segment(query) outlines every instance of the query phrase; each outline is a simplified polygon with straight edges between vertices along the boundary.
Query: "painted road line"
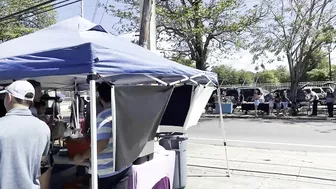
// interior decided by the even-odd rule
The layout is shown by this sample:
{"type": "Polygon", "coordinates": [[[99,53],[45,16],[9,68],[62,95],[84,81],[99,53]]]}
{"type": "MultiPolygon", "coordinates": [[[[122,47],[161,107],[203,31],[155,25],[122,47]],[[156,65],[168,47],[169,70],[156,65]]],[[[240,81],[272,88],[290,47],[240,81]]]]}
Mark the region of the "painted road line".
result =
{"type": "MultiPolygon", "coordinates": [[[[287,143],[270,142],[264,141],[255,141],[237,140],[226,140],[226,142],[233,142],[242,143],[259,144],[265,144],[276,145],[293,146],[307,147],[324,148],[329,148],[336,149],[336,146],[318,145],[303,144],[287,143]]],[[[188,137],[191,140],[211,141],[221,142],[224,140],[222,139],[218,139],[206,138],[188,137]]]]}

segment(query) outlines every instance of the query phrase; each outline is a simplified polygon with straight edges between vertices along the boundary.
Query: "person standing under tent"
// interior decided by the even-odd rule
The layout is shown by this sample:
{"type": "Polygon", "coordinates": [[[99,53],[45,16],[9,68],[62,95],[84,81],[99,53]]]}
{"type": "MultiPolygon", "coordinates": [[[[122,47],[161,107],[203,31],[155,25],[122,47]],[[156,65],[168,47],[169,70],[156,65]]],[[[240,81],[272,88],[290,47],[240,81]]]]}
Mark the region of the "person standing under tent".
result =
{"type": "MultiPolygon", "coordinates": [[[[43,158],[41,162],[41,174],[40,179],[39,177],[41,189],[48,189],[49,187],[50,180],[52,171],[53,161],[53,157],[51,154],[51,148],[50,146],[48,153],[48,155],[43,158]]],[[[35,91],[35,96],[33,102],[30,107],[30,111],[31,111],[33,115],[39,118],[38,109],[40,108],[39,106],[41,103],[41,99],[43,95],[42,91],[42,87],[41,83],[35,80],[28,80],[28,81],[33,87],[35,91]]],[[[48,124],[48,122],[44,122],[47,124],[48,124]]],[[[50,128],[49,125],[48,128],[50,128]]]]}
{"type": "Polygon", "coordinates": [[[61,95],[59,94],[57,94],[55,98],[53,104],[52,102],[53,118],[57,120],[62,119],[61,112],[60,104],[62,103],[63,99],[61,95]]]}
{"type": "Polygon", "coordinates": [[[42,88],[41,83],[34,80],[28,80],[29,83],[34,87],[35,91],[35,95],[33,103],[31,105],[30,109],[33,115],[37,115],[37,111],[34,105],[34,103],[39,103],[43,94],[42,92],[42,88]]]}
{"type": "Polygon", "coordinates": [[[308,101],[313,103],[312,112],[311,116],[317,116],[317,109],[319,98],[317,94],[313,91],[311,89],[307,89],[307,93],[309,96],[309,97],[308,101]]]}
{"type": "MultiPolygon", "coordinates": [[[[120,171],[114,172],[113,169],[113,161],[115,161],[113,154],[112,122],[111,99],[111,87],[108,83],[104,82],[98,86],[99,99],[104,109],[103,111],[98,114],[97,119],[97,139],[98,167],[98,185],[99,189],[128,188],[128,178],[130,174],[131,170],[131,165],[125,169],[120,171]]],[[[74,157],[74,162],[81,163],[85,160],[91,158],[91,149],[89,149],[82,154],[79,154],[74,157]]]]}
{"type": "MultiPolygon", "coordinates": [[[[88,103],[86,107],[85,117],[84,124],[84,129],[83,133],[88,136],[90,136],[90,103],[88,103]]],[[[103,111],[104,109],[103,105],[100,100],[99,95],[99,94],[97,91],[96,98],[96,115],[97,115],[103,111]]],[[[97,85],[97,89],[98,89],[100,85],[98,82],[97,85]]]]}
{"type": "Polygon", "coordinates": [[[33,116],[29,108],[33,102],[35,94],[35,88],[28,82],[23,80],[19,80],[14,82],[3,90],[0,93],[5,93],[4,104],[8,114],[2,118],[0,118],[0,124],[1,128],[0,133],[0,189],[40,189],[40,183],[39,179],[40,175],[41,161],[43,157],[47,155],[50,143],[50,130],[46,123],[33,116]]]}
{"type": "Polygon", "coordinates": [[[286,118],[288,111],[288,105],[290,102],[290,101],[287,96],[287,92],[285,91],[283,91],[281,95],[281,104],[283,108],[283,116],[285,116],[286,118]]]}
{"type": "Polygon", "coordinates": [[[257,114],[258,112],[258,106],[259,108],[261,94],[260,91],[256,90],[254,92],[253,99],[255,110],[255,116],[259,115],[257,114]]]}
{"type": "Polygon", "coordinates": [[[326,101],[328,112],[328,117],[333,117],[333,109],[335,97],[331,90],[329,88],[327,91],[326,101]]]}

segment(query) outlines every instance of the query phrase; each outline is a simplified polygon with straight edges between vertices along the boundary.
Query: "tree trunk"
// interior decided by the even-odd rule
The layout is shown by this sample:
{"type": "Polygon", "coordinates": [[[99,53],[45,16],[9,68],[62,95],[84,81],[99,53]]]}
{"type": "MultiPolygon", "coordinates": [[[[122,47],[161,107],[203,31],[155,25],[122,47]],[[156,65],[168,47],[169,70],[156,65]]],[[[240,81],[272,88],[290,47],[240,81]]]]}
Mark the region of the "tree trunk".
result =
{"type": "Polygon", "coordinates": [[[297,97],[298,85],[300,77],[298,77],[296,71],[292,71],[291,74],[291,88],[290,86],[291,92],[291,96],[289,97],[292,103],[291,109],[293,117],[294,116],[296,116],[298,112],[298,106],[297,97]]]}
{"type": "Polygon", "coordinates": [[[196,61],[196,69],[203,70],[207,69],[206,68],[205,63],[205,61],[201,59],[194,60],[196,61]]]}

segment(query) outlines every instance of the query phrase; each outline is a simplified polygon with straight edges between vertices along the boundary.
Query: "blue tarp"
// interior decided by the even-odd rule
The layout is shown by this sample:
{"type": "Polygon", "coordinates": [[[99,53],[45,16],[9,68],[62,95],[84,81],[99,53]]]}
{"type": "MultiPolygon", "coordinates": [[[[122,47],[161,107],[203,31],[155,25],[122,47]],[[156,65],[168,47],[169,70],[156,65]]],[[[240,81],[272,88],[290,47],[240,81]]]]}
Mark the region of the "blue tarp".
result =
{"type": "MultiPolygon", "coordinates": [[[[132,43],[123,40],[109,33],[102,27],[80,17],[74,17],[58,23],[49,27],[31,34],[0,44],[0,80],[9,80],[35,77],[56,76],[67,76],[85,74],[94,72],[105,76],[112,75],[118,75],[119,79],[122,75],[149,74],[158,77],[166,78],[180,76],[186,76],[188,77],[202,73],[202,71],[185,66],[166,59],[146,49],[132,43]]],[[[217,85],[217,75],[210,72],[206,72],[207,76],[217,85]]],[[[195,78],[196,81],[205,81],[205,77],[201,78],[195,78]]]]}

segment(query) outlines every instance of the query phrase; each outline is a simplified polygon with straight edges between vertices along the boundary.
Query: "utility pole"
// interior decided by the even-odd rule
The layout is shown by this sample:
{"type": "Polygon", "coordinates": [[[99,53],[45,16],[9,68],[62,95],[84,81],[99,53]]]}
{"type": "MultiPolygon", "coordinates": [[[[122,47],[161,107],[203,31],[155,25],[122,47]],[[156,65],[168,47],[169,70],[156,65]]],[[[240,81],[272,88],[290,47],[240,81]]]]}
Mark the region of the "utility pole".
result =
{"type": "Polygon", "coordinates": [[[151,7],[151,12],[150,25],[149,42],[148,49],[149,49],[154,52],[156,52],[157,49],[156,36],[157,38],[156,33],[156,1],[154,0],[152,0],[151,7]]]}
{"type": "Polygon", "coordinates": [[[80,6],[81,10],[80,15],[83,19],[84,17],[84,0],[81,0],[81,5],[80,6]]]}
{"type": "Polygon", "coordinates": [[[151,4],[152,0],[142,0],[141,12],[140,16],[141,15],[140,33],[139,38],[139,45],[143,47],[147,47],[148,40],[149,36],[149,28],[151,13],[151,4]]]}

